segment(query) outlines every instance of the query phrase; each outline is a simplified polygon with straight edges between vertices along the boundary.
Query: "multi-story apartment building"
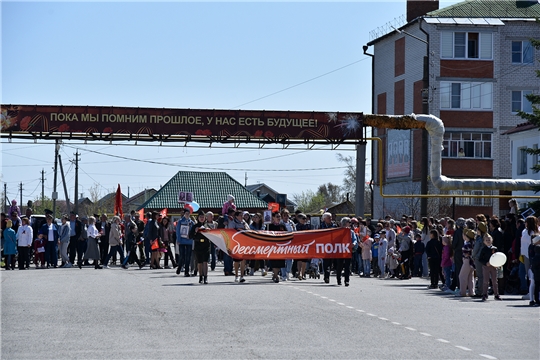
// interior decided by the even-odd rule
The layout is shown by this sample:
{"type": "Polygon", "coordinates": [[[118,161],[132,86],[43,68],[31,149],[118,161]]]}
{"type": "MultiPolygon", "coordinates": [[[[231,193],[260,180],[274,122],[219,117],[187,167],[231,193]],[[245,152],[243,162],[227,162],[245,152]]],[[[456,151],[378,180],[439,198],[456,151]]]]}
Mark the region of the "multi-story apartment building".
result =
{"type": "MultiPolygon", "coordinates": [[[[445,128],[442,174],[454,178],[512,178],[509,137],[501,134],[524,121],[515,114],[518,109],[530,111],[531,105],[524,96],[530,92],[539,93],[540,83],[534,71],[539,69],[538,52],[530,43],[530,38],[540,38],[540,24],[534,20],[540,17],[540,5],[539,1],[469,0],[439,10],[439,1],[408,1],[407,2],[407,23],[370,41],[364,49],[373,53],[373,112],[381,114],[431,113],[443,121],[445,128]]],[[[384,149],[382,155],[374,146],[373,157],[375,186],[374,197],[374,216],[411,214],[420,216],[420,198],[391,199],[379,197],[379,186],[384,186],[384,194],[420,194],[422,178],[428,180],[429,138],[421,135],[423,130],[390,130],[378,128],[373,130],[373,134],[383,139],[384,149]],[[378,156],[383,156],[383,177],[378,176],[378,156]]],[[[428,199],[425,215],[473,216],[479,213],[504,215],[507,211],[507,199],[467,198],[434,199],[428,199]]],[[[445,194],[497,195],[497,192],[469,191],[455,190],[445,194]]],[[[429,194],[442,193],[427,180],[429,194]]]]}

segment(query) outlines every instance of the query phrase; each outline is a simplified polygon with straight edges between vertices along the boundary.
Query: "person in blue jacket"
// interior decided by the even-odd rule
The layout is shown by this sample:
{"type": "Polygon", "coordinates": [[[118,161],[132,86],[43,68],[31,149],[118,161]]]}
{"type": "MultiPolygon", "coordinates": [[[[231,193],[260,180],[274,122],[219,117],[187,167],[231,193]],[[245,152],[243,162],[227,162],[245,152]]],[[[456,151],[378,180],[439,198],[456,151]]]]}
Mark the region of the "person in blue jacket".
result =
{"type": "Polygon", "coordinates": [[[17,247],[16,234],[12,227],[12,220],[8,219],[6,223],[6,227],[4,231],[3,230],[4,244],[5,268],[7,270],[15,270],[15,256],[17,252],[17,247]]]}
{"type": "Polygon", "coordinates": [[[191,261],[191,255],[192,251],[193,241],[189,236],[191,229],[194,224],[193,220],[190,219],[190,209],[184,209],[184,214],[182,218],[177,221],[176,231],[177,237],[177,245],[179,249],[179,260],[177,266],[176,274],[180,274],[183,265],[184,267],[184,277],[190,277],[189,269],[191,261]]]}

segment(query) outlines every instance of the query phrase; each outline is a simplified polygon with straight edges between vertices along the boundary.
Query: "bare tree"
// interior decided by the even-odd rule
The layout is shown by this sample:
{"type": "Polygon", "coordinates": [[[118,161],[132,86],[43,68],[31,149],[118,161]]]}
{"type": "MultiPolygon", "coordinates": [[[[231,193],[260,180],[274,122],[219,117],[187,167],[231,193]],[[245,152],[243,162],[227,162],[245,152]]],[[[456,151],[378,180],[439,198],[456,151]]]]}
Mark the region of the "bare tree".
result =
{"type": "Polygon", "coordinates": [[[349,193],[351,201],[354,203],[354,199],[356,198],[356,166],[355,159],[351,156],[344,156],[339,153],[336,155],[338,161],[346,164],[346,169],[344,173],[344,177],[343,181],[342,190],[343,193],[349,193]]]}

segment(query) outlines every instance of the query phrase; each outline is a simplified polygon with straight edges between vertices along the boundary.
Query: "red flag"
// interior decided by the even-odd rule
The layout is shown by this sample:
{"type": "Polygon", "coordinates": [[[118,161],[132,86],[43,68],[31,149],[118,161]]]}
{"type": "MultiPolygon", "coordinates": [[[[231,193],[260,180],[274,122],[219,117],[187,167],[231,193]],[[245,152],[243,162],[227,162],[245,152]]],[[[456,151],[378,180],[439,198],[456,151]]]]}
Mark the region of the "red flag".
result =
{"type": "Polygon", "coordinates": [[[122,219],[123,219],[122,198],[122,196],[120,184],[118,184],[118,187],[116,192],[115,201],[114,211],[115,215],[121,216],[119,217],[122,219]]]}
{"type": "Polygon", "coordinates": [[[163,218],[166,217],[167,217],[168,211],[168,210],[169,209],[165,208],[160,212],[160,214],[163,218]]]}
{"type": "Polygon", "coordinates": [[[147,221],[147,220],[145,216],[144,209],[140,209],[138,213],[139,213],[139,217],[146,225],[147,221]]]}

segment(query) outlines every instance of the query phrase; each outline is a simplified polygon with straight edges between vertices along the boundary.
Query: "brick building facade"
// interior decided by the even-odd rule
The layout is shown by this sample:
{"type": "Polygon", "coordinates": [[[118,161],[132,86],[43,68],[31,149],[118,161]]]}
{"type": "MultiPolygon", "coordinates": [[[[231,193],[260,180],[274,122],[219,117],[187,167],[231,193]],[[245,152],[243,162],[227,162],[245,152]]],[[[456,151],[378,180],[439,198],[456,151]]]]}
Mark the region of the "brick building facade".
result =
{"type": "MultiPolygon", "coordinates": [[[[454,178],[512,178],[509,137],[501,134],[523,121],[516,114],[517,109],[528,111],[531,106],[524,97],[528,92],[539,93],[540,87],[535,71],[539,69],[538,52],[530,43],[530,38],[540,38],[540,25],[534,19],[540,15],[539,1],[473,0],[460,3],[438,10],[438,1],[408,1],[407,24],[369,42],[366,47],[373,47],[373,83],[374,112],[380,114],[430,113],[444,121],[445,129],[442,174],[454,178]],[[411,3],[416,8],[411,13],[411,3]]],[[[383,139],[384,153],[380,155],[374,146],[373,159],[375,179],[374,216],[412,214],[419,217],[420,199],[384,199],[379,196],[379,186],[383,185],[386,194],[419,194],[422,175],[422,152],[429,152],[429,144],[422,144],[422,130],[398,130],[374,129],[373,134],[383,139]],[[383,179],[378,179],[378,156],[383,156],[383,179]]],[[[478,213],[503,215],[507,210],[507,200],[471,198],[433,199],[428,200],[428,214],[434,216],[472,216],[478,213]]],[[[441,192],[428,181],[428,193],[437,194],[441,192]]],[[[455,191],[455,193],[483,195],[483,191],[455,191]]]]}

